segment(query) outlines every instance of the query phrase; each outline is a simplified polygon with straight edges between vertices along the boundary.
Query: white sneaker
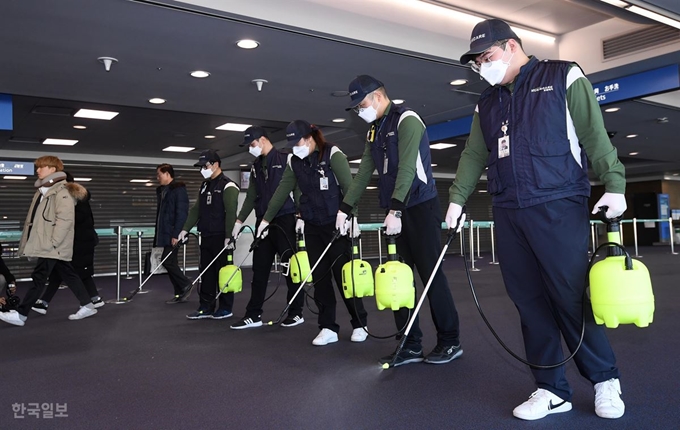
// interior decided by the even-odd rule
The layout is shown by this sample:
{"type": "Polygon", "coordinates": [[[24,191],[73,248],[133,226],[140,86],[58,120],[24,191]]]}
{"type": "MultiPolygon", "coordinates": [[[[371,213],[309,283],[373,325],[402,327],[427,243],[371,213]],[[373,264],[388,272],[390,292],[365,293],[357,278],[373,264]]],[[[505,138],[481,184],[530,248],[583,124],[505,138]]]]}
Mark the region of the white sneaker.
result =
{"type": "Polygon", "coordinates": [[[10,324],[18,326],[24,326],[26,321],[27,317],[20,314],[15,310],[12,310],[8,312],[0,312],[0,320],[4,321],[10,324]]]}
{"type": "Polygon", "coordinates": [[[95,306],[91,304],[87,304],[89,305],[81,306],[79,310],[74,314],[69,315],[68,319],[71,320],[78,320],[86,318],[96,314],[98,311],[93,307],[95,306]]]}
{"type": "Polygon", "coordinates": [[[317,336],[312,342],[313,345],[320,346],[326,345],[330,343],[334,343],[338,341],[337,333],[329,329],[323,328],[317,336]]]}
{"type": "Polygon", "coordinates": [[[529,399],[517,407],[513,411],[513,415],[518,418],[526,420],[535,420],[543,418],[550,414],[566,412],[572,409],[571,403],[564,400],[547,390],[540,388],[532,394],[529,399]]]}
{"type": "Polygon", "coordinates": [[[354,342],[363,342],[367,339],[368,335],[367,331],[367,327],[361,327],[359,328],[355,328],[352,333],[351,337],[351,341],[354,342]]]}
{"type": "Polygon", "coordinates": [[[603,382],[595,384],[595,411],[598,416],[602,418],[614,419],[619,418],[624,415],[625,410],[625,406],[620,396],[621,392],[620,383],[618,379],[613,378],[603,382]]]}

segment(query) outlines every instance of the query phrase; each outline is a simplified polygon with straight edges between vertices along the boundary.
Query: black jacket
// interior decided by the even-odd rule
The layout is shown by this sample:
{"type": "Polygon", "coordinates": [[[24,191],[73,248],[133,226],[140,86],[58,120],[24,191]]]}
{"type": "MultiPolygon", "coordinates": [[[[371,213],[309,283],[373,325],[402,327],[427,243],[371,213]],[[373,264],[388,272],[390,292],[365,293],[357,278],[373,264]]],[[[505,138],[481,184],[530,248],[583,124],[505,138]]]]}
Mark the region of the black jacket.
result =
{"type": "Polygon", "coordinates": [[[12,274],[9,269],[4,262],[1,256],[2,254],[2,244],[0,244],[0,275],[4,276],[7,283],[10,284],[15,283],[15,278],[12,274]]]}
{"type": "Polygon", "coordinates": [[[168,186],[158,186],[156,190],[157,196],[157,216],[155,236],[155,246],[162,247],[173,245],[171,240],[179,235],[188,216],[189,202],[187,191],[184,183],[173,180],[168,186]]]}

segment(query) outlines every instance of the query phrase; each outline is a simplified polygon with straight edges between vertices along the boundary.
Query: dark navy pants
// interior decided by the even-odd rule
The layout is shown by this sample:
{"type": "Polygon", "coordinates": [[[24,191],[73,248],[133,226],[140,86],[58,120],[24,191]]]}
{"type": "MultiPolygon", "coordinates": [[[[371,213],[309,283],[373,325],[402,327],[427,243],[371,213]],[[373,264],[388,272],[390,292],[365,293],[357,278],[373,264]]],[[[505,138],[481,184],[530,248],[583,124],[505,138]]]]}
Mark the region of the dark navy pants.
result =
{"type": "MultiPolygon", "coordinates": [[[[561,340],[561,335],[572,352],[579,341],[582,326],[583,298],[588,261],[589,215],[586,198],[578,196],[556,200],[522,209],[493,208],[497,236],[499,261],[507,292],[519,311],[527,360],[533,363],[545,365],[557,363],[564,359],[561,340]]],[[[580,373],[594,384],[619,376],[614,354],[602,326],[595,324],[590,302],[585,305],[586,321],[584,341],[574,359],[580,373]]],[[[547,390],[570,402],[572,391],[565,377],[565,366],[547,370],[531,369],[538,387],[547,390]]]]}

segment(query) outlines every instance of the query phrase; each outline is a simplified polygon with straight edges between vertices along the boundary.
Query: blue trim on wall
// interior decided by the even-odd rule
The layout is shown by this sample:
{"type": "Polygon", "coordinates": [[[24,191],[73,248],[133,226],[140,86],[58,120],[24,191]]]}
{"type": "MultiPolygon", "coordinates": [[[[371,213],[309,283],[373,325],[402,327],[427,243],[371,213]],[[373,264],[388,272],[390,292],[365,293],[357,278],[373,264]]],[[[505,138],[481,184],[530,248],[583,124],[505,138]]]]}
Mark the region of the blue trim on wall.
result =
{"type": "Polygon", "coordinates": [[[13,119],[12,100],[12,96],[7,94],[0,94],[0,130],[13,130],[13,119]]]}

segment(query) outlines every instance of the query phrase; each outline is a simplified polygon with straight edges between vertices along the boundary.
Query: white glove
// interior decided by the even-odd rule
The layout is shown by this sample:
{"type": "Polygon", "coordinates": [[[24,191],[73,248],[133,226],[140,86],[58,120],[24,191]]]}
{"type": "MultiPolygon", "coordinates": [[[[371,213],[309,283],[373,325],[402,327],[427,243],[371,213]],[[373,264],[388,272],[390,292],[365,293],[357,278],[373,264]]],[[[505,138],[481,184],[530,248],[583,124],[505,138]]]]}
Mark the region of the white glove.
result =
{"type": "Polygon", "coordinates": [[[348,217],[348,215],[342,211],[338,211],[336,218],[335,228],[339,231],[340,235],[344,236],[345,235],[347,234],[347,228],[348,226],[346,222],[348,217]]]}
{"type": "Polygon", "coordinates": [[[269,224],[269,223],[263,220],[262,220],[259,225],[259,226],[257,230],[256,237],[260,239],[264,239],[268,234],[268,230],[269,229],[265,230],[269,224]]]}
{"type": "Polygon", "coordinates": [[[383,223],[384,226],[386,226],[386,235],[396,235],[401,233],[402,225],[401,219],[396,217],[390,212],[386,217],[383,223]]]}
{"type": "Polygon", "coordinates": [[[445,222],[448,229],[455,228],[459,218],[460,218],[460,222],[456,230],[456,233],[459,233],[463,227],[466,219],[466,214],[462,214],[462,206],[455,203],[450,203],[445,217],[445,222]]]}
{"type": "Polygon", "coordinates": [[[346,221],[345,224],[345,228],[346,232],[349,232],[351,238],[355,238],[359,236],[361,234],[359,225],[358,224],[357,218],[358,217],[354,216],[351,221],[346,221]]]}
{"type": "Polygon", "coordinates": [[[241,226],[242,228],[243,223],[237,220],[235,223],[231,236],[235,239],[233,240],[237,240],[240,235],[241,231],[241,226]]]}
{"type": "Polygon", "coordinates": [[[305,225],[304,220],[298,218],[296,222],[295,228],[295,232],[298,233],[304,233],[304,227],[305,225]]]}
{"type": "Polygon", "coordinates": [[[177,238],[179,242],[183,242],[185,241],[188,234],[188,232],[184,230],[182,230],[179,234],[177,238]]]}
{"type": "Polygon", "coordinates": [[[627,208],[626,202],[624,194],[612,193],[605,192],[595,205],[592,214],[597,214],[602,206],[607,206],[606,217],[612,219],[620,216],[624,213],[627,208]]]}
{"type": "Polygon", "coordinates": [[[230,238],[226,238],[224,244],[224,248],[231,249],[235,249],[235,243],[230,240],[230,238]]]}

